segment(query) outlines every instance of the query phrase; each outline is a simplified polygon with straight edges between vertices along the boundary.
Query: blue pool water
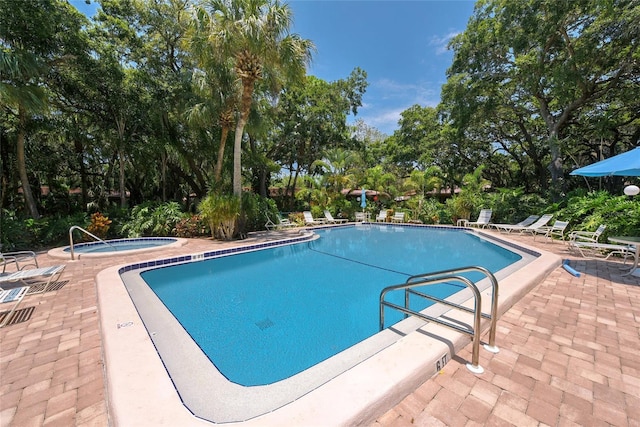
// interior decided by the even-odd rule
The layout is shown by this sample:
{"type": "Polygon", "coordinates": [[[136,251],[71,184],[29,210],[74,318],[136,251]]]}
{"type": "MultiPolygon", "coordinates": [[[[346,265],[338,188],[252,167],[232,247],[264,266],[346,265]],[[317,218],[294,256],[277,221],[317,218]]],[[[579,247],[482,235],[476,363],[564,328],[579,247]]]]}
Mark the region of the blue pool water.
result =
{"type": "MultiPolygon", "coordinates": [[[[161,237],[157,238],[149,237],[144,238],[121,239],[113,240],[106,240],[108,244],[98,241],[76,244],[74,246],[74,253],[106,253],[142,249],[147,249],[174,243],[178,240],[174,238],[165,238],[161,237]]],[[[68,247],[63,250],[68,253],[70,252],[70,248],[68,247]]]]}
{"type": "MultiPolygon", "coordinates": [[[[203,261],[160,268],[143,272],[142,277],[224,376],[233,382],[247,386],[270,384],[294,375],[377,333],[379,326],[379,294],[384,287],[405,282],[410,275],[478,264],[495,272],[519,260],[521,256],[462,230],[389,226],[344,227],[317,231],[321,238],[308,243],[285,246],[203,261]]],[[[429,287],[429,293],[444,297],[461,290],[459,285],[440,284],[429,287]]],[[[387,327],[403,318],[400,314],[387,310],[387,327]]],[[[402,302],[403,294],[399,292],[388,299],[397,303],[402,302]]],[[[412,302],[412,308],[423,308],[428,305],[423,301],[412,302]]]]}

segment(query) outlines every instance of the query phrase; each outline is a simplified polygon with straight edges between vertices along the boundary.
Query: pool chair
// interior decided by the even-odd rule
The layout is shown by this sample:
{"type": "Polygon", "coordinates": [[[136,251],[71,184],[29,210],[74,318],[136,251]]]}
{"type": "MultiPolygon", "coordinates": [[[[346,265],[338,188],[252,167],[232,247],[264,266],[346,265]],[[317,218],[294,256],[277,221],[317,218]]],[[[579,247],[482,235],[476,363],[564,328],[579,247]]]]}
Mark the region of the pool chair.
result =
{"type": "Polygon", "coordinates": [[[265,228],[268,230],[274,230],[289,228],[298,226],[294,223],[291,223],[289,219],[285,218],[282,218],[279,214],[276,219],[277,223],[273,222],[268,215],[266,215],[267,219],[267,221],[265,224],[265,228]]]}
{"type": "Polygon", "coordinates": [[[368,221],[369,217],[367,216],[369,215],[368,213],[360,212],[355,212],[355,221],[358,222],[364,222],[368,221]]]}
{"type": "Polygon", "coordinates": [[[586,258],[607,260],[610,256],[617,254],[623,256],[625,265],[628,257],[634,257],[636,248],[630,245],[612,244],[571,240],[569,242],[569,250],[574,253],[586,258]]]}
{"type": "Polygon", "coordinates": [[[387,218],[387,210],[381,210],[376,217],[376,222],[386,222],[387,218]]]}
{"type": "Polygon", "coordinates": [[[326,220],[327,223],[331,224],[335,224],[344,223],[348,221],[347,219],[335,219],[332,215],[328,210],[325,210],[324,213],[326,220]]]}
{"type": "Polygon", "coordinates": [[[49,286],[59,278],[66,266],[64,265],[57,265],[53,266],[33,269],[25,269],[0,276],[0,286],[6,289],[10,286],[17,284],[21,286],[30,286],[35,287],[36,284],[38,289],[34,292],[30,292],[30,294],[42,293],[48,290],[49,286]]]}
{"type": "Polygon", "coordinates": [[[553,216],[552,214],[546,214],[538,218],[535,222],[528,226],[506,225],[500,225],[496,224],[497,228],[501,231],[511,232],[512,231],[517,231],[521,233],[529,232],[532,233],[538,228],[546,226],[553,216]]]}
{"type": "Polygon", "coordinates": [[[304,211],[303,214],[306,226],[307,225],[320,225],[325,224],[325,221],[320,219],[314,219],[311,212],[309,211],[304,211]]]}
{"type": "Polygon", "coordinates": [[[391,220],[394,223],[403,223],[405,219],[405,213],[403,212],[395,212],[391,220]]]}
{"type": "Polygon", "coordinates": [[[547,241],[553,241],[554,236],[558,237],[560,240],[564,241],[564,232],[568,225],[568,221],[560,221],[556,220],[552,226],[545,226],[532,230],[532,232],[534,235],[534,241],[536,240],[536,236],[543,235],[547,241]]]}
{"type": "MultiPolygon", "coordinates": [[[[518,223],[514,224],[496,223],[492,223],[488,225],[491,227],[493,227],[499,230],[502,228],[509,227],[526,227],[534,223],[539,217],[538,215],[531,215],[524,220],[518,223]]],[[[507,231],[511,231],[508,229],[504,230],[507,231]]]]}
{"type": "Polygon", "coordinates": [[[0,328],[5,326],[10,320],[13,314],[24,297],[29,289],[29,285],[5,290],[0,287],[0,308],[6,304],[12,304],[9,310],[0,324],[0,328]]]}
{"type": "Polygon", "coordinates": [[[492,214],[492,210],[490,209],[482,209],[479,214],[478,219],[474,222],[467,222],[467,226],[474,226],[482,228],[485,228],[490,222],[492,214]]]}
{"type": "Polygon", "coordinates": [[[0,253],[0,261],[2,264],[2,272],[3,274],[7,272],[7,266],[12,263],[15,264],[15,270],[17,271],[21,270],[26,267],[32,266],[38,269],[38,265],[37,258],[35,252],[31,251],[20,251],[18,252],[10,252],[0,253]]]}
{"type": "Polygon", "coordinates": [[[574,231],[570,233],[568,237],[570,242],[585,242],[598,243],[599,238],[606,229],[606,225],[602,224],[594,232],[582,231],[574,231]]]}

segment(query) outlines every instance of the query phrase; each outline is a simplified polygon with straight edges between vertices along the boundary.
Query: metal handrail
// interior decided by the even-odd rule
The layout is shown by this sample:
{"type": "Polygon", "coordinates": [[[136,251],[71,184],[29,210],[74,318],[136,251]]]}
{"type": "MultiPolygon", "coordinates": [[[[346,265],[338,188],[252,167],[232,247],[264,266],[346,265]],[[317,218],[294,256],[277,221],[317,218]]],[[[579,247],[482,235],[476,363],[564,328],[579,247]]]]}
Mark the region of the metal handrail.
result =
{"type": "Polygon", "coordinates": [[[71,255],[71,260],[74,260],[74,250],[73,235],[73,231],[77,229],[81,231],[100,242],[101,242],[114,249],[115,249],[115,247],[107,242],[98,237],[86,230],[79,226],[78,226],[73,225],[69,230],[70,251],[71,255]]]}
{"type": "Polygon", "coordinates": [[[395,285],[384,288],[380,294],[380,330],[384,330],[384,306],[389,307],[397,310],[405,314],[417,317],[423,320],[433,322],[473,337],[472,363],[467,365],[468,369],[480,375],[484,370],[479,364],[480,325],[481,317],[490,318],[491,322],[490,342],[486,349],[493,352],[499,351],[495,345],[495,330],[497,314],[497,299],[498,283],[492,273],[482,267],[465,267],[460,269],[455,269],[412,276],[403,284],[395,285]],[[474,317],[473,328],[465,328],[429,315],[409,309],[409,294],[413,294],[450,307],[473,313],[474,317]],[[448,282],[455,281],[462,283],[472,291],[474,298],[474,308],[472,309],[414,290],[414,287],[448,282]],[[477,286],[467,278],[456,274],[471,271],[483,272],[491,280],[494,292],[492,299],[492,314],[488,315],[481,312],[481,295],[477,286]],[[405,307],[403,307],[384,300],[387,293],[396,290],[405,290],[405,307]]]}
{"type": "MultiPolygon", "coordinates": [[[[430,277],[434,277],[471,272],[478,272],[483,274],[490,280],[492,287],[491,311],[489,315],[482,313],[482,317],[490,319],[489,344],[484,346],[487,350],[497,354],[499,350],[495,344],[498,304],[499,286],[496,277],[486,268],[479,266],[467,266],[467,267],[417,275],[412,276],[407,279],[407,283],[430,277]]],[[[470,308],[455,305],[446,301],[445,304],[467,311],[471,312],[470,308]]],[[[405,295],[405,303],[409,302],[407,301],[408,295],[405,295]]],[[[410,291],[414,293],[421,294],[416,291],[410,291]]]]}

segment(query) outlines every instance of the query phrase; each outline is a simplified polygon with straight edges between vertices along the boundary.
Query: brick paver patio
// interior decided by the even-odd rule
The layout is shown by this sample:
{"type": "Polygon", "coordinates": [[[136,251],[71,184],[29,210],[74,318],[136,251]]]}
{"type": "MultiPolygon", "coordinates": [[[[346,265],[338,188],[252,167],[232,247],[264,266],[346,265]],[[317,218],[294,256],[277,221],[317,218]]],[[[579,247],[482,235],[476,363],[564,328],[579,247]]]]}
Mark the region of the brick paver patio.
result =
{"type": "MultiPolygon", "coordinates": [[[[479,376],[471,374],[464,365],[470,358],[470,345],[446,365],[442,371],[377,419],[374,426],[401,426],[548,425],[552,426],[591,425],[640,426],[640,277],[622,276],[619,262],[577,259],[567,253],[564,244],[534,242],[531,237],[515,236],[530,245],[537,245],[571,259],[572,266],[583,274],[576,278],[560,267],[499,318],[497,343],[501,351],[497,354],[481,351],[481,363],[486,372],[479,376]]],[[[72,262],[53,259],[44,253],[38,257],[41,266],[66,263],[67,267],[56,290],[26,297],[19,310],[26,320],[0,328],[0,426],[106,426],[110,424],[105,397],[95,275],[108,266],[157,257],[196,252],[228,244],[204,239],[193,241],[181,248],[166,249],[159,255],[143,254],[124,258],[84,259],[72,262]]],[[[260,234],[241,243],[250,244],[266,237],[260,234]]]]}

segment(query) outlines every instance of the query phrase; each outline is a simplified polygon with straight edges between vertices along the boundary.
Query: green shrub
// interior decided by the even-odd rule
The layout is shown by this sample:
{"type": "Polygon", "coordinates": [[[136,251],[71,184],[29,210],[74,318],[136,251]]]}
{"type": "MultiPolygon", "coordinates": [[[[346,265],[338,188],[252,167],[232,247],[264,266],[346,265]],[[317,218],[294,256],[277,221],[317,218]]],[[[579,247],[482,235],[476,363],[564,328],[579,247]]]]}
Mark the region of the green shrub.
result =
{"type": "Polygon", "coordinates": [[[225,240],[232,240],[236,226],[236,222],[239,217],[241,209],[241,202],[239,198],[233,195],[222,195],[211,193],[202,200],[198,206],[198,209],[204,219],[209,225],[213,237],[225,240]]]}
{"type": "Polygon", "coordinates": [[[206,235],[210,232],[208,226],[204,220],[201,215],[191,215],[191,216],[184,218],[177,223],[173,231],[177,237],[187,238],[191,238],[206,235]]]}
{"type": "Polygon", "coordinates": [[[128,222],[124,223],[121,228],[122,234],[128,237],[155,236],[170,236],[178,223],[188,215],[183,212],[179,203],[175,202],[167,202],[159,204],[155,202],[146,202],[134,207],[131,212],[131,216],[128,222]]]}

